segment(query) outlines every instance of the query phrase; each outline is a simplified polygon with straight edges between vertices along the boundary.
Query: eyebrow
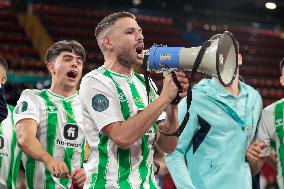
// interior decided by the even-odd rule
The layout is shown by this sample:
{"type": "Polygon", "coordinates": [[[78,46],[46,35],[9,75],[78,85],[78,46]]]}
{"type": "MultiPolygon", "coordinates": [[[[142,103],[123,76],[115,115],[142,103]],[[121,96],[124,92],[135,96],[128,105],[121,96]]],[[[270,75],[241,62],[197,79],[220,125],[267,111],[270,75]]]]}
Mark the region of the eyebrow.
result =
{"type": "Polygon", "coordinates": [[[82,60],[81,56],[74,56],[69,54],[65,54],[64,56],[63,54],[63,58],[67,57],[68,58],[78,58],[82,60]]]}
{"type": "MultiPolygon", "coordinates": [[[[138,28],[132,27],[128,27],[130,28],[126,28],[127,31],[129,29],[134,30],[132,29],[136,30],[138,28]]],[[[142,27],[141,29],[139,26],[138,31],[142,32],[142,27]]]]}

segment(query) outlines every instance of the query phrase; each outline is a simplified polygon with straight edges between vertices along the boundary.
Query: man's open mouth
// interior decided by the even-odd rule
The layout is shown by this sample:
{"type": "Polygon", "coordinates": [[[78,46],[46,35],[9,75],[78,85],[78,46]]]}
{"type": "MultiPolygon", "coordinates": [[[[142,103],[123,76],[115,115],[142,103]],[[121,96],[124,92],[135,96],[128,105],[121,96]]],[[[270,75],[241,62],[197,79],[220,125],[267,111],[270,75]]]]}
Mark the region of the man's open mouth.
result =
{"type": "Polygon", "coordinates": [[[75,79],[76,78],[78,74],[77,71],[73,70],[69,70],[71,71],[68,71],[66,75],[70,78],[75,79]]]}

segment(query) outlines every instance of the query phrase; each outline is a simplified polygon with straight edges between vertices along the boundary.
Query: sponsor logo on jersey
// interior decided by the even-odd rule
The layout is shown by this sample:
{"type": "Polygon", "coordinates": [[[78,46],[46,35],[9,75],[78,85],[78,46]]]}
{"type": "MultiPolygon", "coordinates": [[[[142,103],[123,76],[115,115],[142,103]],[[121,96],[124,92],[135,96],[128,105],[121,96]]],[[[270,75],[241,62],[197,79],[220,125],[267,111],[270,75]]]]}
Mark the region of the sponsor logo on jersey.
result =
{"type": "Polygon", "coordinates": [[[105,110],[109,107],[109,100],[104,95],[100,94],[96,94],[92,99],[92,106],[95,111],[101,112],[105,110]]]}
{"type": "Polygon", "coordinates": [[[64,129],[63,134],[66,139],[71,140],[76,140],[78,137],[79,127],[75,124],[69,124],[71,123],[67,124],[64,127],[64,129]]]}
{"type": "Polygon", "coordinates": [[[71,148],[81,148],[82,146],[82,144],[76,141],[63,140],[58,138],[56,140],[56,144],[60,146],[71,148]]]}
{"type": "Polygon", "coordinates": [[[21,103],[16,106],[15,111],[17,114],[21,113],[26,111],[28,107],[28,103],[26,101],[22,101],[21,103]]]}
{"type": "Polygon", "coordinates": [[[56,140],[56,144],[60,146],[71,148],[81,148],[82,144],[78,141],[76,140],[78,137],[79,133],[79,129],[78,125],[77,125],[73,123],[68,123],[64,126],[63,133],[64,139],[58,138],[56,140]]]}
{"type": "Polygon", "coordinates": [[[3,157],[8,157],[8,151],[6,146],[4,145],[7,144],[5,141],[4,137],[0,135],[0,156],[3,157]]]}
{"type": "Polygon", "coordinates": [[[0,150],[4,148],[4,140],[3,136],[0,136],[0,150]]]}

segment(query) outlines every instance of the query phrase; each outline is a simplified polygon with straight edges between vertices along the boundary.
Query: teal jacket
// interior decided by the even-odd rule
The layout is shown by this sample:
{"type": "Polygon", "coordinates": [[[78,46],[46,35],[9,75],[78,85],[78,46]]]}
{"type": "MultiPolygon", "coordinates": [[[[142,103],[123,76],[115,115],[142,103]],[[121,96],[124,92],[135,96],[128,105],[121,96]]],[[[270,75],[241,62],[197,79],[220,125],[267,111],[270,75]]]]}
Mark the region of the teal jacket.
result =
{"type": "MultiPolygon", "coordinates": [[[[166,154],[166,162],[169,170],[178,189],[252,189],[250,168],[245,159],[247,145],[252,141],[257,130],[257,125],[262,108],[262,101],[258,92],[251,87],[239,81],[240,93],[237,98],[227,92],[224,88],[213,79],[204,79],[196,85],[195,85],[192,92],[193,98],[190,110],[190,119],[179,139],[178,145],[175,151],[171,154],[166,154]]],[[[186,101],[185,99],[179,103],[179,122],[181,122],[186,112],[186,101]]]]}

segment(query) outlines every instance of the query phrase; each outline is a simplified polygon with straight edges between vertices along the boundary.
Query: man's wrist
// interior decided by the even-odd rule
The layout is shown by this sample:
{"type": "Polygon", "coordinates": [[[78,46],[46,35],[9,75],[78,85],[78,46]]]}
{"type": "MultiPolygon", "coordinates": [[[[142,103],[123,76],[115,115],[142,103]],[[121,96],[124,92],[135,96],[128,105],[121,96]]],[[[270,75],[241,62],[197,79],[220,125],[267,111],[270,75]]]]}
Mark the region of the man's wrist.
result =
{"type": "Polygon", "coordinates": [[[40,161],[45,164],[53,158],[46,152],[44,152],[40,157],[40,161]]]}

